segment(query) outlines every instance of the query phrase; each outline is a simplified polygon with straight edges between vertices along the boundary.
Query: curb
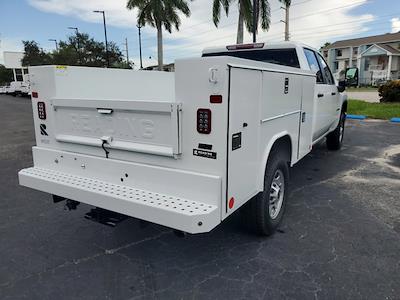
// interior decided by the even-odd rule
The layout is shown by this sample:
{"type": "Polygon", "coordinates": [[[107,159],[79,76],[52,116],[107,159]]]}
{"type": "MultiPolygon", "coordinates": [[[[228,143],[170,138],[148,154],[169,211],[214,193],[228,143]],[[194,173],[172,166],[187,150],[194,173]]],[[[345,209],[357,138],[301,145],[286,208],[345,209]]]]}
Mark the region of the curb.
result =
{"type": "Polygon", "coordinates": [[[400,123],[400,117],[398,117],[390,119],[390,122],[399,123],[400,123]]]}
{"type": "MultiPolygon", "coordinates": [[[[354,115],[349,114],[346,116],[346,120],[347,119],[363,120],[366,119],[366,116],[362,115],[354,115]]],[[[400,123],[400,118],[399,121],[400,123]]]]}

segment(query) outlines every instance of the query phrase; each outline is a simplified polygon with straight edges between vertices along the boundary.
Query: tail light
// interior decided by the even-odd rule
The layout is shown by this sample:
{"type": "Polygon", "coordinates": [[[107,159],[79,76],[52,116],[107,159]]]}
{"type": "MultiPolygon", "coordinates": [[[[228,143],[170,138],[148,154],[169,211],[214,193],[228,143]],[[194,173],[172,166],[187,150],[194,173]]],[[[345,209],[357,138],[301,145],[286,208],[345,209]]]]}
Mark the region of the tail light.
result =
{"type": "Polygon", "coordinates": [[[198,109],[197,112],[197,131],[202,134],[209,134],[211,131],[211,110],[209,109],[198,109]]]}
{"type": "Polygon", "coordinates": [[[46,119],[46,110],[45,103],[43,102],[39,102],[37,103],[38,113],[39,119],[44,120],[46,119]]]}

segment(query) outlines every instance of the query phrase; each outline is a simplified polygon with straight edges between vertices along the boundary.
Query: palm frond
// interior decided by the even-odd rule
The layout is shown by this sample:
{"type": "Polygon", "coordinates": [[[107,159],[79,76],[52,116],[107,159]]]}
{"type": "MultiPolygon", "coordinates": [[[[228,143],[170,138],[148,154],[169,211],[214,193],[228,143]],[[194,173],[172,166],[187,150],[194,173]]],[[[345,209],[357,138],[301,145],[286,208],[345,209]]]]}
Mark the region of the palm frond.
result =
{"type": "Polygon", "coordinates": [[[271,19],[271,13],[270,6],[268,0],[259,0],[259,8],[260,6],[259,12],[261,16],[261,28],[264,30],[269,30],[271,19]]]}
{"type": "Polygon", "coordinates": [[[213,7],[212,11],[213,17],[213,23],[217,28],[220,20],[221,10],[221,4],[220,0],[214,0],[213,3],[213,7]]]}

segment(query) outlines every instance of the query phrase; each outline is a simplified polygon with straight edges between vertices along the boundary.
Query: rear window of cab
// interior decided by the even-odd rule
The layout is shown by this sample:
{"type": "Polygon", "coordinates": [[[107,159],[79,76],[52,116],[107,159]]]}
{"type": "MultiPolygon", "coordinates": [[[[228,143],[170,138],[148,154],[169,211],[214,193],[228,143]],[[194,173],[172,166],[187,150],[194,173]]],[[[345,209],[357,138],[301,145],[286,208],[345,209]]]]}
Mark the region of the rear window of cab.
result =
{"type": "Polygon", "coordinates": [[[206,53],[202,55],[203,57],[220,56],[229,56],[263,62],[292,67],[300,68],[300,66],[297,54],[296,49],[292,48],[288,48],[286,49],[268,49],[248,50],[230,51],[211,53],[206,53]]]}

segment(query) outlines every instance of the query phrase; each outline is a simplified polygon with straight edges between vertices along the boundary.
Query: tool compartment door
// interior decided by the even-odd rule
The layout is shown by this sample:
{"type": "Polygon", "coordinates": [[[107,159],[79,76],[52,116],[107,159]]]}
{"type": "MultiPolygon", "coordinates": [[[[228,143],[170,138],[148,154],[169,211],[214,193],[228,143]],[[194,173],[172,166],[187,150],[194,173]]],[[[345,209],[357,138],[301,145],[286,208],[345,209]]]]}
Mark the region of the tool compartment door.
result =
{"type": "Polygon", "coordinates": [[[243,69],[231,67],[230,71],[229,112],[228,141],[228,169],[227,173],[228,177],[227,200],[226,206],[227,212],[232,211],[240,206],[257,193],[257,176],[259,160],[258,146],[258,141],[260,125],[260,120],[259,116],[260,106],[262,76],[262,72],[258,70],[243,69]],[[234,206],[230,208],[229,203],[231,198],[234,198],[234,206]]]}
{"type": "Polygon", "coordinates": [[[180,105],[172,102],[109,100],[71,99],[53,99],[51,102],[53,110],[54,134],[55,139],[61,145],[70,144],[79,145],[77,152],[90,154],[89,146],[102,147],[103,141],[108,140],[104,147],[111,151],[114,149],[168,156],[173,156],[181,152],[179,137],[180,105]]]}

